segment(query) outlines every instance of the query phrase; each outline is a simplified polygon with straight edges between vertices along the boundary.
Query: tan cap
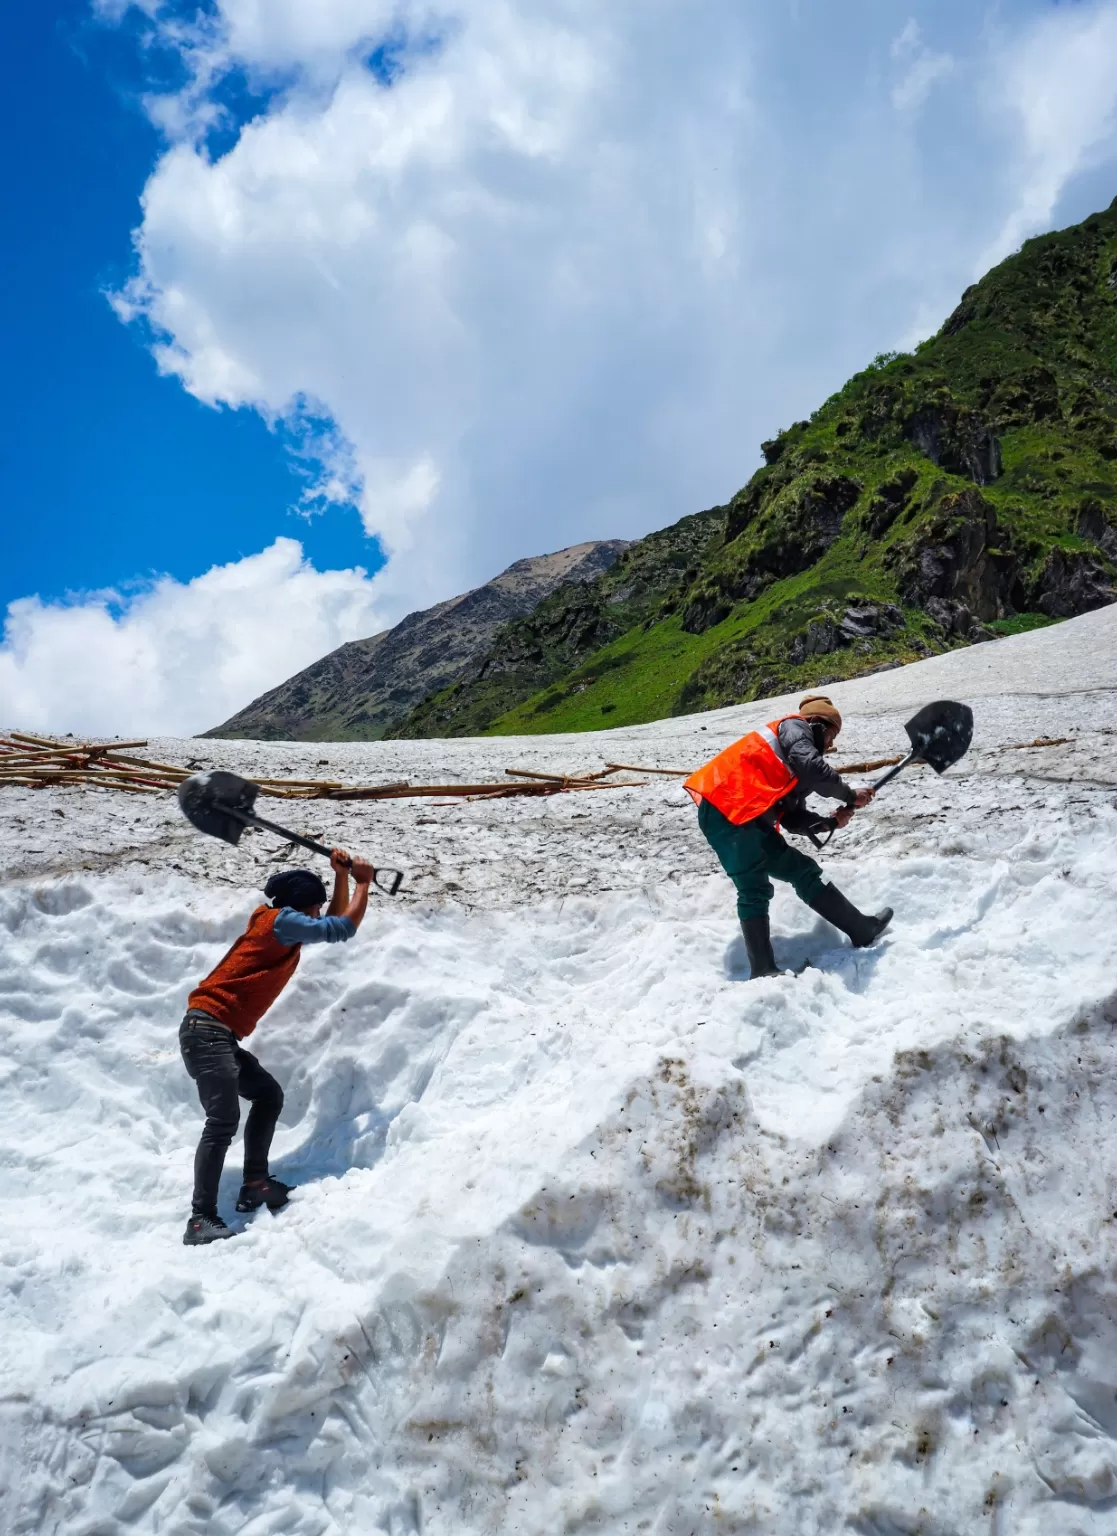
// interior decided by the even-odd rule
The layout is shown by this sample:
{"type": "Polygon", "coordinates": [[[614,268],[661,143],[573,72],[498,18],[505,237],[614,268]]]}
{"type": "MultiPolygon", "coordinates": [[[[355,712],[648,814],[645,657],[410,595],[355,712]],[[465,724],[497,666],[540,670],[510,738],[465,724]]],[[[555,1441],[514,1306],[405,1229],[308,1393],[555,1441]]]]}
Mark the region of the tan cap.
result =
{"type": "Polygon", "coordinates": [[[823,719],[839,731],[842,727],[842,718],[839,711],[828,697],[821,695],[807,695],[800,701],[799,713],[809,719],[823,719]]]}

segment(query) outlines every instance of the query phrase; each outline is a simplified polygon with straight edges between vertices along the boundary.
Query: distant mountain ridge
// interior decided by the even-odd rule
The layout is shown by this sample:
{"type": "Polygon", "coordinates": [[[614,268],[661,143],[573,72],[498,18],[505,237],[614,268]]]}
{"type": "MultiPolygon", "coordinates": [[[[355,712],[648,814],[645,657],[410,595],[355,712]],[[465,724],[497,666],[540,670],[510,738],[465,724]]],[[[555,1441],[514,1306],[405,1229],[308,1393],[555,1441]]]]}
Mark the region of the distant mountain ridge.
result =
{"type": "Polygon", "coordinates": [[[396,626],[366,639],[348,642],[256,699],[225,722],[201,734],[210,738],[272,740],[378,740],[426,697],[452,684],[487,647],[498,630],[510,621],[531,613],[557,586],[590,582],[607,569],[629,545],[623,539],[585,542],[550,554],[519,560],[486,584],[427,609],[409,614],[396,626]]]}

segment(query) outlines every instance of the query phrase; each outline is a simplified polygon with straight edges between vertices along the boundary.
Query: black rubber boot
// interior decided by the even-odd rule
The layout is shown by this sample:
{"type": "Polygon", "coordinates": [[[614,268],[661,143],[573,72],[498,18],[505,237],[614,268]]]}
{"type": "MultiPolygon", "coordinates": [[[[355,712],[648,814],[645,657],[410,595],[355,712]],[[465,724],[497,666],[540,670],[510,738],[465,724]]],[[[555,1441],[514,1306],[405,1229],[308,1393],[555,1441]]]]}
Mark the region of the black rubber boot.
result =
{"type": "Polygon", "coordinates": [[[766,914],[761,917],[741,919],[741,927],[745,942],[750,966],[750,980],[766,976],[784,974],[776,964],[771,944],[769,918],[766,914]]]}
{"type": "Polygon", "coordinates": [[[809,907],[848,936],[855,947],[866,947],[872,944],[887,927],[893,917],[893,909],[886,908],[876,915],[864,915],[832,884],[824,883],[809,907]]]}
{"type": "Polygon", "coordinates": [[[281,1209],[288,1201],[290,1190],[294,1188],[271,1176],[263,1181],[243,1184],[236,1204],[237,1212],[251,1212],[266,1204],[269,1210],[274,1211],[281,1209]]]}
{"type": "Polygon", "coordinates": [[[216,1215],[192,1214],[188,1221],[183,1238],[184,1246],[205,1245],[215,1241],[232,1237],[234,1232],[216,1215]]]}

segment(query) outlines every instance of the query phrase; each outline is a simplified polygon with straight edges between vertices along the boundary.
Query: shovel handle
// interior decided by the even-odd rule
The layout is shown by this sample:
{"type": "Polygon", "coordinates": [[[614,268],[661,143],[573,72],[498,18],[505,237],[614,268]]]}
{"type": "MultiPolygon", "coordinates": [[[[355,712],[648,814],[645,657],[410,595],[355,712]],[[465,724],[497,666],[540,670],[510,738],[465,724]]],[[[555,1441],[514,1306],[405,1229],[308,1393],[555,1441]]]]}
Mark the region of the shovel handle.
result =
{"type": "MultiPolygon", "coordinates": [[[[222,806],[223,811],[244,823],[274,833],[299,846],[332,860],[332,849],[268,820],[247,812],[227,806],[222,806]]],[[[379,871],[374,870],[374,882],[378,873],[392,876],[390,884],[379,887],[392,896],[396,895],[402,883],[403,875],[401,871],[387,869],[379,871]]],[[[345,861],[346,867],[352,868],[352,860],[347,857],[345,861]]]]}
{"type": "Polygon", "coordinates": [[[895,777],[914,761],[918,760],[917,752],[913,749],[897,764],[873,783],[872,787],[874,794],[895,777]]]}
{"type": "MultiPolygon", "coordinates": [[[[302,836],[254,814],[237,811],[227,807],[222,808],[245,823],[277,834],[289,841],[328,858],[332,858],[332,850],[313,840],[302,836]]],[[[347,865],[351,864],[351,860],[346,859],[347,865]]]]}
{"type": "MultiPolygon", "coordinates": [[[[913,762],[920,760],[917,751],[913,749],[897,764],[873,783],[871,787],[874,795],[908,766],[913,762]]],[[[823,848],[833,834],[832,830],[827,837],[820,842],[816,838],[812,839],[818,847],[823,848]]],[[[831,823],[833,818],[827,818],[831,823]]]]}

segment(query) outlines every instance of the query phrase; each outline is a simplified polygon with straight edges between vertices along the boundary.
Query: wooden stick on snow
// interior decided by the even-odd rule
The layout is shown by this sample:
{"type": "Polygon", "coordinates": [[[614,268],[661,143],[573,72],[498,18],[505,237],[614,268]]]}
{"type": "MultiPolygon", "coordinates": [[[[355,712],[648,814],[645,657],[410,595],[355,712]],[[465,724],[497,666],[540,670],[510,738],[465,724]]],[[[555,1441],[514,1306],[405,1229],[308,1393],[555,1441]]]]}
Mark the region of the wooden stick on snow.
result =
{"type": "Polygon", "coordinates": [[[870,772],[883,767],[892,766],[902,761],[904,754],[889,757],[843,765],[834,770],[839,774],[846,774],[870,772]]]}
{"type": "Polygon", "coordinates": [[[669,776],[688,777],[696,770],[691,768],[685,769],[659,768],[625,764],[609,764],[606,772],[610,773],[620,771],[635,772],[669,776]]]}
{"type": "MultiPolygon", "coordinates": [[[[9,734],[14,740],[53,749],[55,748],[66,749],[67,743],[58,739],[43,738],[26,733],[13,731],[9,734]]],[[[112,751],[121,751],[132,748],[145,746],[149,743],[145,740],[108,742],[102,744],[103,750],[112,751]]],[[[80,748],[81,744],[75,741],[75,745],[80,748]]]]}

